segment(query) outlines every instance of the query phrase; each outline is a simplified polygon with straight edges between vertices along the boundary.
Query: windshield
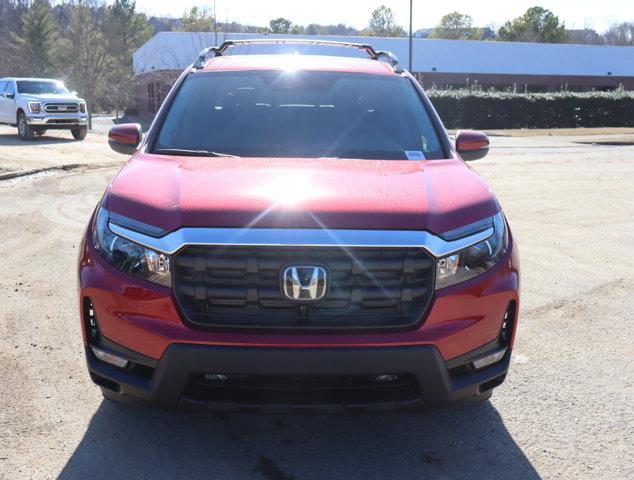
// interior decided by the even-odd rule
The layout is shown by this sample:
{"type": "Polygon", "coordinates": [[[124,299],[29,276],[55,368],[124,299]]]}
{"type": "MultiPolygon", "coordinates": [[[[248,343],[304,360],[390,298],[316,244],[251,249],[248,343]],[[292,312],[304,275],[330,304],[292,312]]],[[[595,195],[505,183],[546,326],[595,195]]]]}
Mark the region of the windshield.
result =
{"type": "Polygon", "coordinates": [[[180,89],[165,119],[154,147],[154,153],[179,153],[263,157],[331,157],[373,159],[438,159],[443,157],[441,145],[428,113],[418,93],[409,79],[400,77],[333,72],[277,71],[203,72],[190,74],[180,89]]]}
{"type": "Polygon", "coordinates": [[[63,83],[54,81],[42,81],[22,80],[17,82],[17,88],[19,93],[24,94],[69,94],[69,91],[64,87],[63,83]]]}

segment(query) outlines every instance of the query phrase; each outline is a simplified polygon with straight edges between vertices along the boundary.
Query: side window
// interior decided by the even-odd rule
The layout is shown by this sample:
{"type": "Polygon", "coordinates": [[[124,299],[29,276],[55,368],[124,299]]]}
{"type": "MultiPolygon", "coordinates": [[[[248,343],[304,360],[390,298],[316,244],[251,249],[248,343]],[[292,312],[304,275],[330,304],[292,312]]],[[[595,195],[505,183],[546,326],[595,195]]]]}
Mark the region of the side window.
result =
{"type": "Polygon", "coordinates": [[[13,84],[13,82],[9,81],[7,84],[5,91],[5,93],[10,94],[15,94],[15,90],[13,84]]]}
{"type": "Polygon", "coordinates": [[[1,96],[4,92],[7,82],[5,81],[0,81],[0,94],[1,96]]]}

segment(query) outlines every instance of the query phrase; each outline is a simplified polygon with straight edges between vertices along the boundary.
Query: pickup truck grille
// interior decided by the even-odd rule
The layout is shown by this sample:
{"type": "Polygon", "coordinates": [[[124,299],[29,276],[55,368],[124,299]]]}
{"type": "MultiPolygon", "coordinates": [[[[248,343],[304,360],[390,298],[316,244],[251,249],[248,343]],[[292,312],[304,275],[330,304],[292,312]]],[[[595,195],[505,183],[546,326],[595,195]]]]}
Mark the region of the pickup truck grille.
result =
{"type": "Polygon", "coordinates": [[[75,113],[79,111],[79,105],[75,103],[48,103],[44,105],[44,110],[49,113],[75,113]]]}
{"type": "Polygon", "coordinates": [[[427,252],[419,248],[313,247],[187,246],[173,257],[174,293],[181,310],[189,321],[200,326],[303,329],[341,329],[405,327],[417,323],[425,312],[433,293],[434,261],[427,252]],[[284,297],[280,284],[282,271],[289,265],[317,265],[325,267],[328,274],[329,288],[325,299],[312,303],[296,303],[284,297]]]}

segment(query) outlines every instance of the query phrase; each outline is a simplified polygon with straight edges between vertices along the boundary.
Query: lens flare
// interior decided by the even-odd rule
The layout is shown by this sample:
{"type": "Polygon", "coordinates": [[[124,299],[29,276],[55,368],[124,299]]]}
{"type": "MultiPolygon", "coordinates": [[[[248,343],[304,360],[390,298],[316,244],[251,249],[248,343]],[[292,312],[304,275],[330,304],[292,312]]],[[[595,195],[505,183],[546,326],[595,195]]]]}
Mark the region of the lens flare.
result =
{"type": "Polygon", "coordinates": [[[279,177],[270,183],[262,186],[258,186],[252,193],[256,196],[273,199],[272,207],[291,207],[299,205],[310,199],[324,196],[327,192],[315,186],[311,180],[311,176],[304,173],[288,173],[279,177]]]}

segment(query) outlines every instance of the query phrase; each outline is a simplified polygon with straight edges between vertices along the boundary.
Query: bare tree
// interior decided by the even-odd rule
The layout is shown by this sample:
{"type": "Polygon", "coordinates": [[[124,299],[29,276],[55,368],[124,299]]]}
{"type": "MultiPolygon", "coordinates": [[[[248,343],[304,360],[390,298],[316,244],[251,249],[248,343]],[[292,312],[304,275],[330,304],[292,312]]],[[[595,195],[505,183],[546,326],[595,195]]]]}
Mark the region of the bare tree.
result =
{"type": "Polygon", "coordinates": [[[620,24],[612,25],[608,31],[604,34],[605,42],[610,45],[629,46],[634,46],[634,22],[624,22],[620,24]]]}
{"type": "Polygon", "coordinates": [[[107,43],[102,34],[95,25],[91,5],[87,2],[81,1],[70,7],[68,28],[60,45],[58,57],[60,61],[60,66],[67,72],[70,81],[87,101],[89,114],[89,128],[92,128],[92,117],[91,112],[104,88],[119,88],[113,85],[106,87],[107,74],[112,64],[112,58],[107,50],[107,43]]]}

